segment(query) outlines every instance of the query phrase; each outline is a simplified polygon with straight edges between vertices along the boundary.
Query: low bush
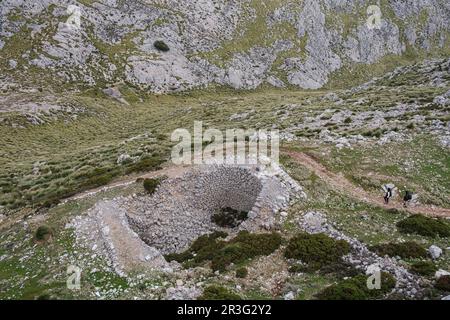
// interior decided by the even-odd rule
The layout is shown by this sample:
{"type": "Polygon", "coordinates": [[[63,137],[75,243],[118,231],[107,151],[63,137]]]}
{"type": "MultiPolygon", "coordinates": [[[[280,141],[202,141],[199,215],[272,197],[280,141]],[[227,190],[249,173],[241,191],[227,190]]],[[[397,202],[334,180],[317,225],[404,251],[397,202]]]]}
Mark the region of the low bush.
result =
{"type": "Polygon", "coordinates": [[[236,277],[241,278],[246,278],[248,274],[248,272],[247,268],[243,267],[242,267],[236,270],[236,277]]]}
{"type": "Polygon", "coordinates": [[[196,239],[193,243],[190,248],[193,252],[198,252],[203,249],[209,246],[213,246],[216,242],[216,240],[221,238],[225,238],[229,235],[225,232],[220,231],[216,231],[210,234],[204,235],[203,235],[196,239]]]}
{"type": "Polygon", "coordinates": [[[450,275],[444,275],[440,277],[439,277],[435,284],[435,288],[436,288],[443,291],[450,291],[450,275]]]}
{"type": "Polygon", "coordinates": [[[221,286],[213,285],[212,285],[205,288],[202,295],[197,298],[197,300],[242,300],[242,299],[238,294],[234,293],[226,288],[225,288],[221,286]]]}
{"type": "Polygon", "coordinates": [[[340,259],[340,260],[334,263],[328,265],[322,266],[322,267],[319,271],[320,274],[333,274],[338,277],[340,278],[349,277],[353,277],[358,275],[362,273],[362,270],[356,269],[354,265],[351,264],[340,259]]]}
{"type": "Polygon", "coordinates": [[[195,240],[188,250],[182,253],[166,255],[165,258],[169,261],[174,260],[184,263],[185,267],[194,267],[206,261],[211,261],[211,267],[214,271],[218,270],[223,271],[232,263],[237,264],[261,255],[268,255],[275,251],[281,244],[282,239],[280,235],[276,233],[256,234],[252,234],[246,231],[240,231],[237,236],[229,241],[219,240],[227,235],[222,232],[215,232],[211,234],[202,236],[195,240]]]}
{"type": "Polygon", "coordinates": [[[213,270],[218,270],[223,271],[230,263],[240,263],[258,256],[268,255],[272,253],[281,245],[282,239],[280,235],[276,233],[252,234],[246,231],[241,231],[235,238],[226,243],[222,249],[215,253],[211,261],[211,266],[213,270]]]}
{"type": "Polygon", "coordinates": [[[301,233],[291,238],[285,251],[285,257],[289,259],[298,259],[305,263],[310,271],[318,270],[327,265],[335,263],[341,260],[341,257],[350,252],[350,246],[345,240],[336,240],[324,234],[313,234],[301,233]]]}
{"type": "Polygon", "coordinates": [[[153,194],[156,190],[160,183],[160,180],[158,179],[144,179],[143,184],[144,189],[150,194],[153,194]]]}
{"type": "Polygon", "coordinates": [[[39,241],[46,241],[52,237],[53,233],[52,229],[50,227],[43,225],[41,226],[39,226],[35,233],[35,239],[39,241]]]}
{"type": "Polygon", "coordinates": [[[382,272],[381,275],[381,285],[380,289],[374,289],[370,290],[367,286],[368,275],[359,275],[339,282],[326,288],[316,295],[317,298],[321,300],[365,300],[381,298],[385,294],[390,292],[395,287],[396,281],[392,275],[388,273],[382,272]]]}
{"type": "Polygon", "coordinates": [[[203,235],[198,238],[191,244],[190,248],[183,252],[179,253],[174,253],[165,255],[165,259],[170,262],[171,261],[176,261],[180,263],[186,262],[194,258],[194,252],[197,256],[201,255],[202,257],[196,259],[204,260],[208,259],[210,252],[216,249],[220,249],[222,247],[221,243],[216,241],[217,239],[226,237],[228,233],[220,232],[214,232],[210,234],[203,235]]]}
{"type": "Polygon", "coordinates": [[[176,261],[180,263],[182,263],[188,260],[193,258],[193,254],[189,251],[183,251],[185,252],[178,253],[174,253],[168,254],[164,256],[166,260],[166,261],[170,262],[171,261],[176,261]]]}
{"type": "Polygon", "coordinates": [[[397,223],[397,227],[400,232],[410,234],[417,234],[430,237],[435,237],[437,236],[446,237],[450,236],[450,224],[442,219],[437,219],[424,216],[419,214],[415,214],[397,223]]]}
{"type": "Polygon", "coordinates": [[[407,242],[401,243],[388,243],[371,246],[369,249],[374,252],[381,256],[388,256],[393,257],[398,256],[402,258],[422,258],[427,257],[427,253],[426,249],[421,246],[418,243],[411,241],[407,242]]]}
{"type": "Polygon", "coordinates": [[[421,261],[419,262],[413,263],[410,268],[411,272],[424,276],[431,276],[435,274],[435,273],[438,269],[434,263],[430,261],[421,261]]]}
{"type": "Polygon", "coordinates": [[[165,52],[169,51],[170,50],[168,46],[165,42],[161,40],[158,40],[154,42],[154,47],[159,50],[165,52]]]}
{"type": "Polygon", "coordinates": [[[217,225],[224,228],[235,228],[245,220],[246,220],[248,216],[248,212],[243,211],[239,211],[228,207],[226,208],[220,209],[220,211],[216,213],[211,216],[211,221],[215,223],[217,225]]]}

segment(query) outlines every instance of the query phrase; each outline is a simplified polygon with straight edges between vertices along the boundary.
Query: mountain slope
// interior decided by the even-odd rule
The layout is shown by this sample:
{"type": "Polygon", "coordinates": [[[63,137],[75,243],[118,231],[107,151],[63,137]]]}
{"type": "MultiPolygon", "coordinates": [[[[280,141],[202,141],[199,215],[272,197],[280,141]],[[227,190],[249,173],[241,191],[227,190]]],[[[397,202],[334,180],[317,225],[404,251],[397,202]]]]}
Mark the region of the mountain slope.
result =
{"type": "Polygon", "coordinates": [[[416,61],[426,57],[449,56],[450,4],[442,0],[400,1],[380,1],[381,15],[380,29],[369,29],[367,8],[374,3],[364,0],[305,0],[301,1],[281,0],[274,1],[248,0],[215,1],[207,0],[156,0],[152,1],[90,0],[68,1],[44,0],[37,3],[30,0],[3,0],[0,6],[0,70],[5,82],[19,79],[22,83],[67,84],[79,83],[102,88],[120,82],[153,92],[160,93],[214,85],[224,85],[239,89],[253,89],[265,84],[277,87],[293,87],[313,89],[341,83],[383,71],[394,65],[416,61]],[[161,39],[171,49],[166,52],[155,49],[154,42],[161,39]]]}

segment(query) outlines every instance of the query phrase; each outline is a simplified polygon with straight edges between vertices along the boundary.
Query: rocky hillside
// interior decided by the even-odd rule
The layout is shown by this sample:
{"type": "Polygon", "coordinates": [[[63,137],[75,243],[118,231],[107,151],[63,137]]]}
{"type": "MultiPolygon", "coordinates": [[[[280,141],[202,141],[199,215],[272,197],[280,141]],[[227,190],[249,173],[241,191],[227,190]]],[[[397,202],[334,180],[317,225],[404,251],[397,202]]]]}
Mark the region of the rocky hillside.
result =
{"type": "Polygon", "coordinates": [[[387,70],[391,66],[412,62],[429,57],[450,56],[450,3],[445,0],[383,0],[379,1],[357,0],[276,0],[272,1],[252,0],[231,0],[227,1],[207,0],[40,0],[2,0],[0,4],[0,79],[2,83],[18,82],[43,85],[80,84],[104,88],[120,82],[148,91],[159,93],[216,85],[230,86],[237,89],[252,89],[264,85],[313,89],[342,84],[387,70]],[[382,8],[379,28],[369,28],[367,8],[375,4],[382,8]],[[155,41],[161,41],[168,47],[155,48],[155,41]]]}

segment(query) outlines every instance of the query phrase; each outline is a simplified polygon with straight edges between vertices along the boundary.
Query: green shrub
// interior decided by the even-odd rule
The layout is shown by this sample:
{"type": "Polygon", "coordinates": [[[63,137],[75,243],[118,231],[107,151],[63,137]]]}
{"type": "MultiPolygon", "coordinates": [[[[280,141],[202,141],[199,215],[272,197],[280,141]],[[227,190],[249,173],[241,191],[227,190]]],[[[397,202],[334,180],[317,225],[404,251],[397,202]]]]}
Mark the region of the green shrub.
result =
{"type": "Polygon", "coordinates": [[[226,208],[220,209],[220,211],[211,216],[211,221],[215,223],[217,225],[221,227],[235,228],[236,227],[243,221],[247,219],[248,213],[248,212],[243,211],[239,211],[228,207],[226,208]]]}
{"type": "Polygon", "coordinates": [[[154,42],[154,47],[159,50],[165,52],[169,51],[170,50],[168,46],[165,42],[161,40],[158,40],[154,42]]]}
{"type": "Polygon", "coordinates": [[[412,241],[401,243],[390,243],[375,245],[369,248],[370,250],[375,252],[382,257],[386,255],[392,257],[398,256],[402,258],[422,258],[427,257],[427,253],[426,249],[421,246],[418,243],[412,241]]]}
{"type": "Polygon", "coordinates": [[[323,266],[335,263],[341,260],[341,257],[350,252],[350,246],[345,240],[336,240],[324,234],[313,234],[301,233],[291,238],[285,251],[285,257],[289,259],[298,259],[305,263],[311,271],[321,269],[323,266]]]}
{"type": "Polygon", "coordinates": [[[236,270],[236,277],[241,278],[246,278],[248,274],[248,272],[247,268],[243,267],[242,267],[236,270]]]}
{"type": "Polygon", "coordinates": [[[344,123],[348,124],[352,122],[352,121],[351,117],[347,117],[344,121],[344,123]]]}
{"type": "Polygon", "coordinates": [[[226,245],[220,250],[215,253],[211,261],[211,266],[213,270],[224,271],[227,266],[232,263],[240,263],[258,256],[268,255],[272,253],[281,245],[282,239],[280,235],[276,233],[264,234],[252,234],[246,231],[241,231],[235,238],[226,243],[226,245]]]}
{"type": "Polygon", "coordinates": [[[46,241],[50,238],[52,237],[53,233],[52,229],[50,227],[43,225],[41,226],[39,226],[35,233],[35,236],[36,240],[41,241],[46,241]]]}
{"type": "Polygon", "coordinates": [[[156,190],[160,183],[160,180],[158,179],[144,179],[143,184],[144,189],[150,194],[153,194],[156,190]]]}
{"type": "Polygon", "coordinates": [[[216,241],[217,239],[226,237],[228,233],[222,232],[217,232],[217,231],[210,234],[203,235],[198,238],[191,244],[190,248],[183,252],[179,253],[174,253],[165,255],[165,259],[170,262],[171,261],[176,261],[180,263],[185,262],[194,258],[194,253],[196,253],[196,258],[201,261],[209,259],[210,254],[213,250],[217,250],[222,248],[222,244],[216,241]]]}
{"type": "Polygon", "coordinates": [[[221,232],[215,232],[211,234],[201,236],[193,242],[189,249],[182,253],[166,255],[165,257],[167,261],[174,260],[184,263],[185,267],[195,267],[207,261],[211,261],[211,268],[214,270],[224,271],[228,265],[232,263],[237,264],[261,255],[268,255],[275,251],[281,244],[282,239],[280,235],[276,233],[264,234],[251,234],[246,231],[240,231],[237,236],[229,241],[219,240],[228,234],[221,232]]]}
{"type": "Polygon", "coordinates": [[[326,265],[322,266],[322,267],[319,271],[320,274],[333,274],[340,278],[349,277],[353,277],[358,275],[362,273],[362,270],[357,269],[351,264],[340,259],[339,261],[326,265]]]}
{"type": "Polygon", "coordinates": [[[196,239],[192,244],[190,249],[195,252],[198,252],[203,249],[207,247],[212,246],[216,243],[217,243],[216,240],[221,238],[225,238],[229,235],[225,232],[220,231],[216,231],[210,234],[204,235],[203,235],[196,239]]]}
{"type": "Polygon", "coordinates": [[[388,273],[382,272],[381,275],[381,289],[368,289],[367,284],[368,275],[359,275],[339,282],[326,288],[316,295],[317,298],[321,300],[364,300],[381,298],[385,294],[390,292],[395,287],[396,281],[392,275],[388,273]]]}
{"type": "Polygon", "coordinates": [[[359,283],[353,279],[349,280],[345,280],[337,284],[327,287],[315,296],[320,300],[367,300],[367,296],[365,291],[359,283]]]}
{"type": "Polygon", "coordinates": [[[444,275],[439,278],[438,279],[435,284],[435,288],[436,288],[443,291],[450,291],[450,276],[448,275],[444,275]]]}
{"type": "Polygon", "coordinates": [[[421,261],[415,263],[411,265],[410,270],[414,273],[424,276],[431,276],[435,274],[435,273],[438,269],[434,263],[430,261],[421,261]]]}
{"type": "Polygon", "coordinates": [[[242,298],[237,294],[232,292],[226,288],[219,286],[215,285],[211,285],[211,286],[206,287],[203,292],[203,294],[196,300],[242,300],[242,298]]]}
{"type": "Polygon", "coordinates": [[[185,251],[181,253],[173,253],[165,255],[165,257],[166,261],[170,262],[171,261],[176,261],[180,263],[181,263],[188,260],[193,258],[193,254],[189,251],[185,251]]]}
{"type": "Polygon", "coordinates": [[[415,214],[397,223],[397,227],[400,232],[410,234],[417,234],[425,236],[434,237],[438,236],[445,237],[450,236],[450,224],[441,219],[436,219],[424,216],[419,214],[415,214]]]}

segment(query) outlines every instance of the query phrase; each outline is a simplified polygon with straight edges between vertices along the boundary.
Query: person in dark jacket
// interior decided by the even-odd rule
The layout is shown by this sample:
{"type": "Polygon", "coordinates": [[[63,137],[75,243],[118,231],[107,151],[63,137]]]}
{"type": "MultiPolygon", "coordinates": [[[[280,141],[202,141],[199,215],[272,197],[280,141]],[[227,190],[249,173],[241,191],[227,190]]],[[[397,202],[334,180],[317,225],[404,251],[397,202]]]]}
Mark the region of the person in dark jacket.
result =
{"type": "Polygon", "coordinates": [[[413,196],[413,193],[410,191],[405,191],[405,194],[403,198],[403,205],[406,209],[408,203],[412,200],[413,196]]]}
{"type": "Polygon", "coordinates": [[[389,200],[392,196],[392,189],[388,187],[385,192],[384,198],[385,204],[388,204],[389,202],[389,200]]]}
{"type": "Polygon", "coordinates": [[[384,200],[385,204],[389,204],[389,200],[394,196],[394,190],[396,189],[395,185],[391,184],[386,184],[382,186],[382,190],[384,191],[384,200]]]}

